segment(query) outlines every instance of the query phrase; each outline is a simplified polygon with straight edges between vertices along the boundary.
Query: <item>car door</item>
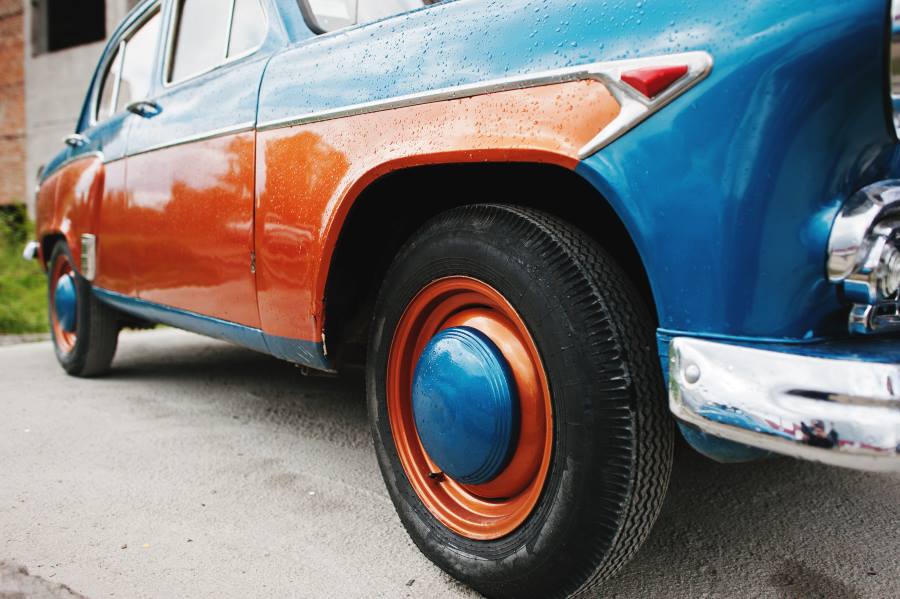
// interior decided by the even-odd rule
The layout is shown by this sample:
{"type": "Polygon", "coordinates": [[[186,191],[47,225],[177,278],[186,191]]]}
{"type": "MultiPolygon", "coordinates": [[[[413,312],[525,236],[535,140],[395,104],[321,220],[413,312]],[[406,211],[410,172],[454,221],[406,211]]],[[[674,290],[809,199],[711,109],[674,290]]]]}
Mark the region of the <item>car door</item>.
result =
{"type": "Polygon", "coordinates": [[[171,0],[166,7],[166,40],[158,71],[158,84],[135,110],[143,117],[133,127],[128,139],[127,184],[131,217],[141,228],[141,233],[131,243],[140,265],[134,283],[141,299],[193,313],[259,328],[255,281],[253,223],[255,188],[255,129],[258,89],[268,56],[278,46],[279,32],[270,27],[266,9],[260,0],[171,0]]]}
{"type": "MultiPolygon", "coordinates": [[[[131,15],[104,52],[84,108],[78,133],[70,136],[65,140],[71,147],[68,164],[59,175],[58,191],[65,200],[92,213],[86,218],[79,215],[76,219],[95,240],[96,286],[130,295],[134,294],[133,262],[129,258],[130,241],[138,231],[128,217],[125,179],[127,136],[136,116],[127,110],[130,96],[145,94],[149,88],[162,23],[160,3],[154,3],[131,15]]],[[[76,246],[72,251],[79,252],[82,247],[76,246]]]]}

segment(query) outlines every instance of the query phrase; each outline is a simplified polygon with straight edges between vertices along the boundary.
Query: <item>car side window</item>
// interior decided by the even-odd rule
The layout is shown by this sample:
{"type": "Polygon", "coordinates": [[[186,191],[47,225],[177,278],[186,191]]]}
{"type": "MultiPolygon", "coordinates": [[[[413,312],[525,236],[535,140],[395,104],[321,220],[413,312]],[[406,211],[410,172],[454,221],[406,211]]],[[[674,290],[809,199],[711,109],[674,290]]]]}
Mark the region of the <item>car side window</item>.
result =
{"type": "Polygon", "coordinates": [[[118,88],[122,54],[121,45],[116,50],[112,58],[108,63],[106,72],[104,76],[99,96],[99,100],[95,117],[98,121],[102,120],[112,115],[116,101],[116,93],[118,88]]]}
{"type": "Polygon", "coordinates": [[[228,57],[233,58],[248,52],[262,43],[265,37],[267,26],[265,15],[259,0],[235,0],[228,50],[228,57]]]}
{"type": "Polygon", "coordinates": [[[120,81],[116,104],[116,111],[122,110],[134,101],[146,99],[152,79],[151,74],[154,63],[161,22],[160,12],[157,8],[155,13],[136,30],[126,41],[122,49],[124,56],[122,62],[120,81]]]}
{"type": "Polygon", "coordinates": [[[322,32],[326,32],[357,24],[376,20],[426,6],[436,4],[443,0],[299,0],[301,6],[313,26],[322,32]]]}
{"type": "Polygon", "coordinates": [[[177,82],[213,69],[227,60],[244,54],[259,46],[264,39],[267,29],[265,14],[259,0],[177,0],[167,71],[167,83],[177,82]]]}
{"type": "Polygon", "coordinates": [[[180,81],[208,70],[220,63],[224,59],[227,36],[229,11],[222,0],[178,0],[172,52],[169,68],[168,82],[180,81]]]}

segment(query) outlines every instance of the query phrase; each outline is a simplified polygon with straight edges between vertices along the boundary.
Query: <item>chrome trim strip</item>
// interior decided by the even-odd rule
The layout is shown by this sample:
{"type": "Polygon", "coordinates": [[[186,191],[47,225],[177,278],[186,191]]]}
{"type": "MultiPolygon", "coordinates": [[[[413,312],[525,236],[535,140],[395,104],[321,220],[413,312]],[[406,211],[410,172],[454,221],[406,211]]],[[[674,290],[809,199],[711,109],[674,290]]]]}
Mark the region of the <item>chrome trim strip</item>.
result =
{"type": "MultiPolygon", "coordinates": [[[[125,54],[127,46],[127,42],[123,38],[120,42],[116,57],[118,63],[118,70],[116,75],[116,79],[114,83],[114,88],[109,109],[109,113],[105,116],[108,118],[115,114],[120,94],[121,83],[125,54]]],[[[100,117],[99,113],[102,96],[98,96],[96,109],[95,113],[96,117],[95,123],[99,121],[100,117]]],[[[109,69],[113,68],[111,63],[109,69]]],[[[102,83],[100,90],[102,94],[102,83]]]]}
{"type": "Polygon", "coordinates": [[[579,159],[585,159],[616,140],[660,110],[706,77],[713,68],[713,57],[705,52],[690,52],[688,53],[621,61],[607,64],[601,71],[596,74],[596,78],[604,83],[621,106],[619,115],[579,151],[579,159]],[[688,73],[668,87],[659,95],[651,99],[644,96],[629,86],[621,83],[621,76],[624,72],[635,69],[650,67],[680,66],[687,64],[688,73]]]}
{"type": "Polygon", "coordinates": [[[256,127],[259,132],[438,102],[462,99],[496,93],[585,80],[596,80],[605,84],[621,106],[620,114],[578,152],[581,159],[586,158],[615,140],[705,78],[713,67],[713,57],[703,50],[677,54],[597,63],[527,74],[383,99],[262,122],[256,127]],[[689,70],[687,74],[654,99],[648,99],[620,81],[621,72],[637,68],[673,65],[687,65],[689,70]]]}
{"type": "Polygon", "coordinates": [[[251,120],[240,124],[197,134],[178,139],[174,141],[160,143],[128,153],[126,157],[132,157],[168,148],[204,141],[220,137],[254,131],[254,124],[251,120]]]}
{"type": "Polygon", "coordinates": [[[850,468],[881,471],[900,471],[900,365],[886,363],[806,356],[679,336],[671,341],[669,353],[669,407],[678,419],[711,435],[746,445],[799,458],[850,468]]]}
{"type": "Polygon", "coordinates": [[[101,159],[105,165],[111,164],[130,157],[137,156],[159,150],[213,139],[226,136],[254,131],[254,124],[252,120],[238,125],[214,130],[178,139],[174,141],[157,144],[113,159],[105,160],[102,152],[97,151],[84,153],[67,159],[55,166],[53,172],[45,175],[43,180],[74,162],[84,159],[94,157],[101,159]]]}
{"type": "Polygon", "coordinates": [[[234,23],[234,17],[237,0],[231,0],[231,4],[229,10],[228,23],[227,28],[228,26],[222,57],[223,61],[228,61],[228,51],[232,35],[234,23]]]}
{"type": "Polygon", "coordinates": [[[67,158],[57,165],[56,164],[52,172],[46,172],[42,173],[43,178],[40,183],[41,183],[51,176],[70,164],[89,158],[97,158],[103,161],[104,156],[102,152],[96,151],[91,151],[67,158]]]}
{"type": "MultiPolygon", "coordinates": [[[[120,36],[117,50],[118,54],[109,58],[117,58],[121,62],[111,105],[111,113],[104,117],[109,118],[118,113],[116,110],[125,55],[127,48],[127,43],[140,28],[162,10],[161,0],[149,5],[144,9],[145,13],[120,36]]],[[[100,94],[104,81],[102,76],[97,84],[91,91],[91,97],[92,115],[88,127],[94,127],[100,120],[99,110],[100,94]]],[[[106,72],[111,66],[111,61],[108,59],[100,70],[105,76],[106,72]]]]}

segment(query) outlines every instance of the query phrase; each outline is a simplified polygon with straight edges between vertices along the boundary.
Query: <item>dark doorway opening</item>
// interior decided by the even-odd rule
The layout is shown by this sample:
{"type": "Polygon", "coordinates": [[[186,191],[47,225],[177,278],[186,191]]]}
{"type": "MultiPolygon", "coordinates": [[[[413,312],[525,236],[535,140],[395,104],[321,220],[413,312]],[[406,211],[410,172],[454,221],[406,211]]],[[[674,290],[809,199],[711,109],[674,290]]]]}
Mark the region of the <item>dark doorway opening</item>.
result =
{"type": "Polygon", "coordinates": [[[103,40],[106,36],[105,9],[105,0],[32,0],[33,12],[33,45],[35,54],[58,51],[68,48],[103,40]]]}

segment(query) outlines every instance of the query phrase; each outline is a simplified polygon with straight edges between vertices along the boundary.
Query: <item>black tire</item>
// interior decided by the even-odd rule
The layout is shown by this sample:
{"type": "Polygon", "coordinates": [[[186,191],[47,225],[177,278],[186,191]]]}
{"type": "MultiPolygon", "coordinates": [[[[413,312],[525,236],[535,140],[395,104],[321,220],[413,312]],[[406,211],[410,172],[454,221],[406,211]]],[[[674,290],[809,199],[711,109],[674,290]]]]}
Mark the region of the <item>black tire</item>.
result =
{"type": "Polygon", "coordinates": [[[446,572],[489,597],[560,597],[584,594],[615,573],[632,558],[646,538],[658,514],[668,486],[673,454],[673,424],[667,409],[653,321],[628,277],[596,242],[571,225],[537,210],[502,205],[475,205],[444,212],[419,230],[398,254],[384,281],[375,310],[367,368],[368,409],[378,460],[387,488],[404,526],[421,551],[446,572]],[[478,541],[460,536],[441,524],[417,497],[399,461],[387,413],[385,380],[392,335],[405,308],[418,291],[434,280],[455,275],[477,278],[503,294],[521,315],[537,345],[548,376],[553,405],[554,427],[553,458],[542,494],[530,516],[517,530],[496,540],[478,541]]]}
{"type": "MultiPolygon", "coordinates": [[[[115,311],[98,300],[92,292],[90,282],[83,278],[73,267],[77,302],[74,346],[70,348],[65,347],[65,343],[58,339],[54,328],[53,281],[48,279],[48,319],[51,324],[51,334],[57,359],[66,372],[71,375],[81,377],[92,377],[101,375],[108,372],[116,351],[120,324],[115,311]]],[[[52,277],[58,261],[64,260],[74,266],[74,261],[65,241],[59,241],[54,246],[48,266],[48,276],[52,277]]]]}

